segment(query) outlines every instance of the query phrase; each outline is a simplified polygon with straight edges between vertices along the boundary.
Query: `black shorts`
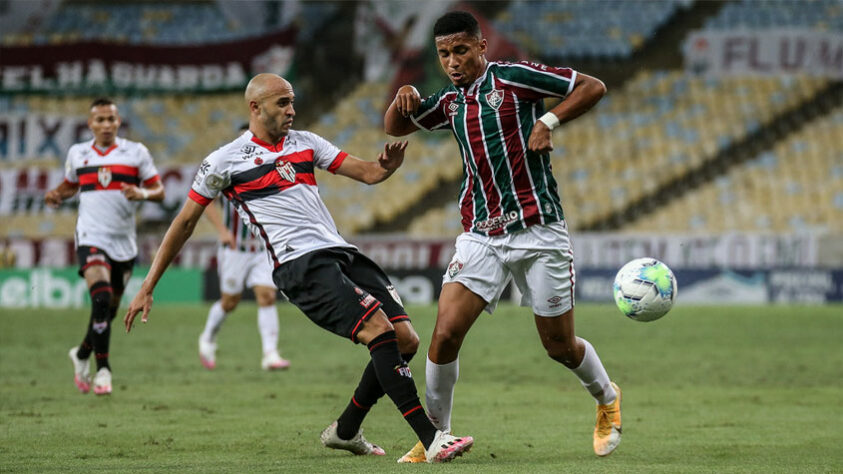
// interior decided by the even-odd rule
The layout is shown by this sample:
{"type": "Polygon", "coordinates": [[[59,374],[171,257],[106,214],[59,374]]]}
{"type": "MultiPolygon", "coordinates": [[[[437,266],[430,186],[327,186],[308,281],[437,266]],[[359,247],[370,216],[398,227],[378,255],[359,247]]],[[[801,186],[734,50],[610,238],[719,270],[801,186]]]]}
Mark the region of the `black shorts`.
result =
{"type": "Polygon", "coordinates": [[[345,248],[330,248],[313,251],[274,269],[273,279],[277,287],[311,320],[324,329],[357,342],[356,335],[364,322],[381,308],[392,323],[410,321],[397,293],[386,275],[380,267],[355,249],[345,248]]]}
{"type": "Polygon", "coordinates": [[[126,261],[116,261],[110,258],[106,252],[96,247],[88,246],[79,246],[76,250],[78,260],[80,267],[78,274],[84,278],[84,271],[88,268],[95,265],[100,265],[104,266],[109,270],[110,276],[110,283],[115,294],[122,294],[131,276],[132,271],[136,258],[126,261]]]}

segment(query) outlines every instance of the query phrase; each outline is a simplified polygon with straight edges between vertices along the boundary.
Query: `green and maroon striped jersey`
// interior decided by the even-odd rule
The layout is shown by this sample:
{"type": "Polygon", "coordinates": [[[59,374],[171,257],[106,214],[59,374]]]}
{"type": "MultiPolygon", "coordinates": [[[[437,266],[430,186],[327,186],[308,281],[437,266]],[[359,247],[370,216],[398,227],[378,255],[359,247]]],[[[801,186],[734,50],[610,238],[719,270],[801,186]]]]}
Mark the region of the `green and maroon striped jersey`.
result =
{"type": "Polygon", "coordinates": [[[460,195],[462,222],[465,231],[488,235],[497,235],[514,232],[536,224],[547,224],[564,219],[556,182],[552,174],[549,154],[539,154],[527,150],[528,139],[536,121],[544,112],[543,97],[566,97],[573,88],[576,77],[575,70],[527,62],[489,62],[485,71],[472,85],[463,88],[451,85],[424,99],[411,121],[423,130],[451,130],[457,140],[462,157],[464,174],[460,195]]]}
{"type": "Polygon", "coordinates": [[[255,237],[244,223],[236,207],[232,204],[230,200],[224,197],[220,197],[223,216],[223,222],[225,226],[232,234],[235,240],[235,249],[244,252],[257,252],[263,250],[260,240],[255,237]]]}

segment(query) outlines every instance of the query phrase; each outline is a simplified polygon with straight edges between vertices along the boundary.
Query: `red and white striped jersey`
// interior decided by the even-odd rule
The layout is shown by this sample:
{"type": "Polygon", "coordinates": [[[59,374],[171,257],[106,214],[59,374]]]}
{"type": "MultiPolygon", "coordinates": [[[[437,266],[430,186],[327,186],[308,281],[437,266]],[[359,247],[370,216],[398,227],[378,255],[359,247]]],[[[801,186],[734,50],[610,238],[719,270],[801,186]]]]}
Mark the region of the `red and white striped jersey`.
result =
{"type": "Polygon", "coordinates": [[[80,190],[78,216],[75,236],[76,246],[95,246],[106,252],[112,260],[125,261],[137,257],[135,213],[141,203],[129,201],[120,191],[123,183],[139,186],[149,186],[160,179],[148,149],[140,143],[117,137],[113,146],[103,151],[95,147],[93,140],[76,144],[69,149],[65,167],[65,181],[78,185],[80,190]]]}
{"type": "Polygon", "coordinates": [[[268,251],[275,267],[317,249],[333,247],[355,248],[341,237],[331,216],[320,197],[314,173],[315,167],[334,173],[348,155],[325,139],[311,132],[292,130],[275,146],[261,141],[249,131],[212,153],[201,163],[188,197],[206,207],[220,192],[235,205],[241,218],[268,251]]]}

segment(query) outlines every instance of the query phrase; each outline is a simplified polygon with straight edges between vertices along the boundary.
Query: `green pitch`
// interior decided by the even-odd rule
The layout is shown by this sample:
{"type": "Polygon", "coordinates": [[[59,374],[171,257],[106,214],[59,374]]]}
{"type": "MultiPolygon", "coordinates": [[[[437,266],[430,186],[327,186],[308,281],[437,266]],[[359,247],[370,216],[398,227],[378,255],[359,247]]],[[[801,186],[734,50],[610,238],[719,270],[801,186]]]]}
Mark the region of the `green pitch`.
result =
{"type": "MultiPolygon", "coordinates": [[[[843,345],[843,312],[840,307],[677,307],[660,322],[640,323],[624,319],[614,307],[580,305],[577,314],[577,333],[593,342],[613,379],[623,388],[623,442],[609,458],[595,458],[590,447],[595,405],[572,374],[544,356],[528,311],[503,305],[494,316],[483,315],[470,334],[463,349],[453,424],[456,433],[475,436],[475,449],[447,466],[396,465],[394,461],[415,443],[412,432],[386,398],[374,407],[364,426],[366,437],[386,449],[387,457],[359,457],[321,447],[318,435],[345,407],[367,358],[367,350],[317,328],[291,306],[280,305],[282,354],[294,364],[288,372],[266,373],[259,369],[260,346],[254,306],[244,305],[230,316],[219,337],[218,370],[210,373],[199,365],[195,343],[204,323],[206,306],[163,306],[154,308],[150,322],[127,335],[118,330],[112,336],[113,393],[109,398],[77,393],[66,351],[80,340],[86,311],[4,310],[0,314],[0,471],[63,472],[79,471],[266,472],[618,472],[826,472],[843,470],[843,345]]],[[[435,307],[409,307],[425,350],[432,330],[435,307]]],[[[421,395],[424,390],[424,349],[411,363],[421,395]]]]}

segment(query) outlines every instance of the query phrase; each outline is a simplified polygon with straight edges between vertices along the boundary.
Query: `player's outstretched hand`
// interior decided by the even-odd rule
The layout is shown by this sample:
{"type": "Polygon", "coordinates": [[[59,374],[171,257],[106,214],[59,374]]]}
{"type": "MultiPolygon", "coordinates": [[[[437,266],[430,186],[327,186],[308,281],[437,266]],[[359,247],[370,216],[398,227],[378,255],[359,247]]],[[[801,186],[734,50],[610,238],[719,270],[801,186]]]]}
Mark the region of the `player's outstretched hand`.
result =
{"type": "Polygon", "coordinates": [[[408,117],[416,113],[420,105],[421,101],[420,95],[415,87],[411,85],[405,85],[400,87],[395,97],[395,101],[398,112],[404,117],[408,117]]]}
{"type": "Polygon", "coordinates": [[[552,151],[553,147],[551,137],[551,131],[543,121],[537,121],[534,126],[528,141],[528,150],[538,153],[546,153],[552,151]]]}
{"type": "Polygon", "coordinates": [[[142,313],[142,317],[141,321],[145,324],[148,320],[148,315],[150,311],[153,300],[152,291],[148,292],[141,288],[130,303],[128,310],[124,318],[124,323],[127,333],[131,330],[134,320],[138,313],[142,313]]]}
{"type": "Polygon", "coordinates": [[[381,167],[387,170],[392,171],[396,170],[402,165],[404,157],[404,153],[408,143],[407,141],[398,141],[400,142],[386,143],[384,147],[384,151],[379,154],[378,161],[381,167]]]}

